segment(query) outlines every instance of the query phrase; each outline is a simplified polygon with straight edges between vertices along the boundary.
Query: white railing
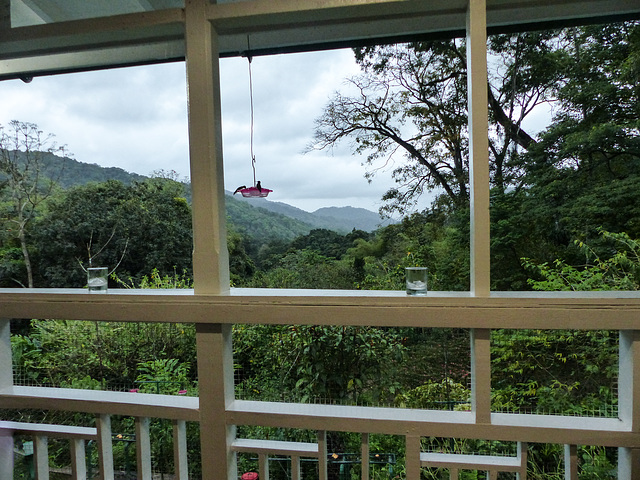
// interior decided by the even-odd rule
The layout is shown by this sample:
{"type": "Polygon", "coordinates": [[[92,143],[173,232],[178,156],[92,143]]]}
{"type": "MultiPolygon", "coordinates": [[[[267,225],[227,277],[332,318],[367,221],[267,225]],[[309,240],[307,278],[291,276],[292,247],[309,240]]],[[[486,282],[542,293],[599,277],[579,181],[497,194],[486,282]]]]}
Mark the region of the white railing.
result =
{"type": "MultiPolygon", "coordinates": [[[[400,292],[290,291],[250,290],[238,289],[227,295],[195,295],[190,291],[112,291],[105,295],[91,295],[79,290],[0,290],[0,310],[4,318],[61,318],[74,320],[196,323],[200,398],[17,386],[12,383],[8,320],[0,321],[0,408],[27,408],[93,413],[97,418],[97,433],[103,478],[112,478],[110,414],[137,417],[137,443],[140,478],[150,478],[148,418],[171,418],[176,426],[176,462],[179,478],[186,478],[184,422],[200,421],[203,470],[214,467],[223,472],[218,478],[236,478],[235,453],[251,451],[259,457],[263,479],[268,477],[268,456],[276,453],[293,457],[293,479],[299,474],[299,458],[318,457],[320,478],[327,478],[325,431],[362,432],[362,452],[368,451],[368,434],[403,435],[407,442],[406,472],[408,479],[418,479],[421,466],[447,465],[452,472],[471,466],[497,476],[497,471],[517,470],[523,479],[522,462],[526,462],[526,450],[523,446],[518,457],[502,459],[451,456],[439,457],[420,451],[420,437],[462,438],[511,441],[522,445],[535,442],[565,444],[567,478],[577,478],[576,445],[597,445],[619,448],[619,479],[637,478],[640,443],[640,297],[636,292],[542,293],[494,293],[488,298],[475,298],[466,293],[430,293],[426,298],[409,298],[400,292]],[[469,328],[470,332],[472,411],[440,411],[333,405],[317,405],[239,400],[234,397],[231,327],[234,322],[273,324],[354,325],[469,328]],[[491,412],[490,329],[531,329],[620,330],[618,418],[592,418],[491,412]],[[309,444],[268,442],[236,438],[234,427],[238,425],[309,429],[319,432],[318,442],[309,444]]],[[[369,467],[363,465],[363,479],[369,467]]]]}

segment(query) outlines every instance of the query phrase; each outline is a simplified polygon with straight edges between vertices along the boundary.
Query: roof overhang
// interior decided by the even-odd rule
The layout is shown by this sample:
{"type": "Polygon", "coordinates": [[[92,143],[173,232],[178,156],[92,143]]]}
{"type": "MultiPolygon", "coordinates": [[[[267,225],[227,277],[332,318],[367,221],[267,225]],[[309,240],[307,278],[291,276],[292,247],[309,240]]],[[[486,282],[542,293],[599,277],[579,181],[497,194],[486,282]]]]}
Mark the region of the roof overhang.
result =
{"type": "MultiPolygon", "coordinates": [[[[221,56],[246,55],[249,44],[253,55],[320,50],[368,44],[459,36],[465,33],[467,0],[247,0],[210,4],[206,10],[206,15],[218,35],[218,44],[221,56]]],[[[177,0],[113,0],[111,16],[91,17],[94,12],[72,11],[76,17],[69,19],[62,7],[70,0],[11,0],[23,8],[30,5],[37,11],[38,24],[12,27],[2,9],[9,0],[0,0],[0,79],[12,78],[172,61],[184,59],[185,16],[183,8],[170,8],[177,0]]],[[[518,2],[502,0],[487,0],[487,26],[489,33],[520,31],[588,23],[606,22],[640,18],[640,3],[636,0],[522,0],[518,2]]]]}

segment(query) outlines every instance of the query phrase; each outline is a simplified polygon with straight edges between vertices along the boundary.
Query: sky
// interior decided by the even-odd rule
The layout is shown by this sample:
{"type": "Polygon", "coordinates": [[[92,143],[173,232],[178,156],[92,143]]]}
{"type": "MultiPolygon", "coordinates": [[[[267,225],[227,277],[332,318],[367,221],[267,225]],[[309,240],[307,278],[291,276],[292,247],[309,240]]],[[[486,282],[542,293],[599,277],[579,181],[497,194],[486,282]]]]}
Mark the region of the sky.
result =
{"type": "MultiPolygon", "coordinates": [[[[181,179],[189,176],[187,111],[185,65],[181,62],[167,64],[34,78],[29,84],[16,80],[0,81],[0,124],[5,126],[12,120],[34,123],[46,134],[54,134],[57,144],[65,145],[75,160],[147,175],[159,170],[176,171],[181,179]]],[[[352,156],[348,141],[329,151],[303,152],[313,139],[314,123],[335,91],[346,89],[345,80],[359,72],[350,49],[254,58],[252,64],[254,111],[254,149],[257,177],[265,187],[272,189],[269,200],[284,202],[307,211],[329,206],[352,206],[377,211],[381,204],[381,196],[393,183],[389,170],[379,172],[370,184],[365,177],[364,157],[352,156]]],[[[221,59],[221,81],[225,188],[232,191],[240,185],[250,185],[253,181],[250,147],[250,98],[248,62],[245,58],[221,59]]]]}

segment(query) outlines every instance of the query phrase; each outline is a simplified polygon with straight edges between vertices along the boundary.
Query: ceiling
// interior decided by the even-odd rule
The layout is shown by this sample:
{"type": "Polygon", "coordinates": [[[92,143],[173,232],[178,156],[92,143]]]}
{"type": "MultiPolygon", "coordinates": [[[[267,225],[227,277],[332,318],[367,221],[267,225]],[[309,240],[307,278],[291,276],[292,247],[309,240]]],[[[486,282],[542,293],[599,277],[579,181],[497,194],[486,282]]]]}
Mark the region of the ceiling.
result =
{"type": "MultiPolygon", "coordinates": [[[[0,0],[0,79],[23,77],[184,59],[184,0],[0,0]]],[[[424,38],[460,36],[465,33],[467,0],[227,0],[207,5],[205,13],[218,35],[221,56],[245,55],[249,42],[252,55],[337,48],[370,43],[383,43],[424,38]]],[[[487,0],[487,25],[489,33],[533,29],[566,25],[640,18],[640,1],[636,0],[487,0]]]]}

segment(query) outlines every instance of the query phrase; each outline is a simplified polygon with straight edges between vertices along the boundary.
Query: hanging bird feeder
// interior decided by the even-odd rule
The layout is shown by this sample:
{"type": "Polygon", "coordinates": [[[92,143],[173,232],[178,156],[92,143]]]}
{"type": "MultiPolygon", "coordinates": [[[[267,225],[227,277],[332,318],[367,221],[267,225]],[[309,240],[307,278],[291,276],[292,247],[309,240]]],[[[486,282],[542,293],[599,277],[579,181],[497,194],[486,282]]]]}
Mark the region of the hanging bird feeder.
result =
{"type": "MultiPolygon", "coordinates": [[[[253,149],[254,127],[254,115],[253,96],[252,79],[251,64],[252,58],[249,52],[247,55],[249,69],[250,103],[251,118],[250,127],[250,146],[251,162],[253,173],[253,186],[249,187],[244,186],[238,187],[234,193],[239,193],[246,198],[263,198],[268,196],[273,190],[262,187],[260,181],[256,181],[256,167],[255,169],[256,160],[253,149]]],[[[249,40],[247,37],[247,41],[249,45],[249,40]]]]}

